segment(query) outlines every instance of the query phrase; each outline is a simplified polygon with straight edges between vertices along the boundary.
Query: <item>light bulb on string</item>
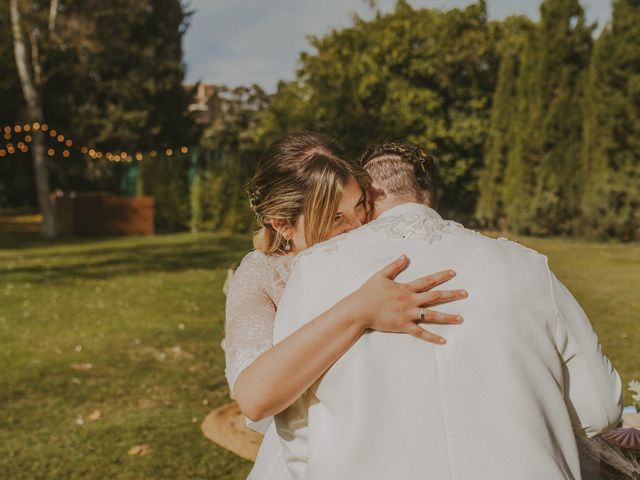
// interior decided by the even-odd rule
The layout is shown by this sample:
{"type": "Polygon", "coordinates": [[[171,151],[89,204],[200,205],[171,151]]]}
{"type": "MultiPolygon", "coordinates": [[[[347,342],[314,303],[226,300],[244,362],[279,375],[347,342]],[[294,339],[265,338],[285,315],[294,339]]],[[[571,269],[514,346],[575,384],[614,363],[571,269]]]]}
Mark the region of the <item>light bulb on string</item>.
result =
{"type": "Polygon", "coordinates": [[[23,126],[23,130],[26,132],[29,132],[31,130],[31,126],[30,124],[26,124],[23,126]]]}
{"type": "Polygon", "coordinates": [[[51,148],[47,150],[49,151],[47,152],[49,156],[54,156],[55,154],[55,150],[51,148]]]}
{"type": "Polygon", "coordinates": [[[0,149],[0,157],[5,157],[7,153],[6,152],[4,149],[0,149]]]}
{"type": "Polygon", "coordinates": [[[70,151],[65,149],[63,152],[63,157],[68,158],[70,155],[70,151]]]}
{"type": "Polygon", "coordinates": [[[46,123],[43,123],[41,127],[42,132],[43,131],[47,131],[49,127],[46,123]]]}
{"type": "Polygon", "coordinates": [[[38,130],[40,129],[40,125],[39,122],[34,122],[33,126],[33,130],[38,130]]]}
{"type": "Polygon", "coordinates": [[[31,135],[26,135],[25,137],[25,141],[28,143],[29,143],[33,140],[32,139],[31,135]]]}
{"type": "Polygon", "coordinates": [[[22,131],[22,127],[19,125],[15,125],[14,128],[14,132],[19,133],[22,131]]]}
{"type": "Polygon", "coordinates": [[[52,138],[55,137],[56,137],[57,133],[55,129],[51,129],[49,133],[52,138]]]}

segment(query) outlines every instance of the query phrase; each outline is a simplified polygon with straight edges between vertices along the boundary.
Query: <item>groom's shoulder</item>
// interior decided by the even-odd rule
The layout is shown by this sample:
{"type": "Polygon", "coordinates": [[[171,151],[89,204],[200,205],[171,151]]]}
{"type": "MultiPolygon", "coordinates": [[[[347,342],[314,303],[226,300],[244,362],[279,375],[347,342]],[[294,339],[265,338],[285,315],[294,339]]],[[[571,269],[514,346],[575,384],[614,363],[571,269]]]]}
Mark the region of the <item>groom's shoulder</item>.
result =
{"type": "Polygon", "coordinates": [[[543,273],[548,269],[548,259],[546,255],[517,241],[504,237],[493,237],[465,227],[459,224],[453,227],[453,235],[460,242],[447,242],[445,248],[458,249],[467,251],[467,255],[480,261],[489,262],[495,265],[517,265],[530,271],[537,270],[543,273]]]}

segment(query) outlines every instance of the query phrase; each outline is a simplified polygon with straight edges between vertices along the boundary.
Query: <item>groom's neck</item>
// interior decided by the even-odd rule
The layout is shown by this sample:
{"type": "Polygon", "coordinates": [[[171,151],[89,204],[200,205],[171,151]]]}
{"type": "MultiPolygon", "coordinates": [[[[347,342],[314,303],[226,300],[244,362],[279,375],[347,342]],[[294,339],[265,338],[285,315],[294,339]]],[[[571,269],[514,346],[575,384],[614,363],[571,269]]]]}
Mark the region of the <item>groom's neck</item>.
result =
{"type": "MultiPolygon", "coordinates": [[[[375,202],[373,213],[370,220],[374,220],[385,212],[393,208],[403,204],[410,203],[419,203],[415,197],[403,196],[386,195],[385,198],[375,202]]],[[[428,201],[424,202],[425,206],[430,206],[428,201]]]]}

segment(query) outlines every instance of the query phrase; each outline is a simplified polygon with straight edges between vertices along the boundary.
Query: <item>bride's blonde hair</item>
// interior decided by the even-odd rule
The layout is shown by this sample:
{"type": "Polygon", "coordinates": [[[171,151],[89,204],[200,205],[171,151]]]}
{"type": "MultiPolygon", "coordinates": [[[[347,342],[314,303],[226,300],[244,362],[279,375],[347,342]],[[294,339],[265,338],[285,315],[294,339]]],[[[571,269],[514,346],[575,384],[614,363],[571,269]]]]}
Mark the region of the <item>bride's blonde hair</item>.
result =
{"type": "Polygon", "coordinates": [[[259,229],[254,238],[254,247],[266,254],[284,253],[285,241],[281,233],[271,225],[271,220],[281,220],[293,227],[297,224],[300,215],[304,215],[305,240],[308,247],[328,239],[344,188],[352,176],[357,180],[364,192],[370,184],[370,177],[357,163],[345,159],[342,149],[335,141],[321,134],[310,132],[300,132],[286,135],[269,146],[259,161],[254,175],[250,183],[248,192],[259,229]]]}

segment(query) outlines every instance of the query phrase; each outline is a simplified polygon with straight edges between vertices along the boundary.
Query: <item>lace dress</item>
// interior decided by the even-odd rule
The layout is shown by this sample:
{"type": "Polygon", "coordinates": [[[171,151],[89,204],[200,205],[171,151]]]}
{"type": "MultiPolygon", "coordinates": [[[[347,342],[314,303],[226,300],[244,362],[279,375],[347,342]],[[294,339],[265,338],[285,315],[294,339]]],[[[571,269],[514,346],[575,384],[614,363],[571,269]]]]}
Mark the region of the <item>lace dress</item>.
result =
{"type": "MultiPolygon", "coordinates": [[[[226,309],[225,338],[226,374],[232,397],[237,376],[260,355],[273,346],[273,326],[276,309],[291,269],[294,257],[290,256],[268,256],[258,251],[252,251],[244,257],[228,285],[226,309]]],[[[255,464],[247,480],[292,480],[291,475],[285,463],[280,444],[272,417],[256,424],[248,421],[248,426],[265,433],[255,464]]]]}

